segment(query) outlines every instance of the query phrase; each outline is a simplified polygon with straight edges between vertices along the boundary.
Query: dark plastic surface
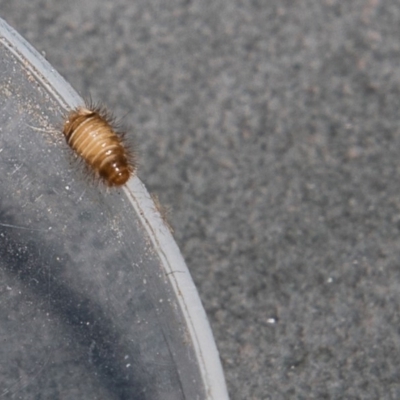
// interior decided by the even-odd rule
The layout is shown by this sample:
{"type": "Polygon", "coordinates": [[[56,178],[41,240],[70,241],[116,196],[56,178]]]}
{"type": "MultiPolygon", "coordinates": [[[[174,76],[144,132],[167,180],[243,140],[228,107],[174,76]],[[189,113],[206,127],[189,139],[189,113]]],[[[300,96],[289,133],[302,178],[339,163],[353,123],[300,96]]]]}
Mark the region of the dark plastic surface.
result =
{"type": "Polygon", "coordinates": [[[73,92],[25,42],[0,20],[0,180],[1,194],[0,217],[0,372],[0,398],[93,399],[227,399],[223,377],[214,343],[202,308],[189,275],[174,243],[140,181],[136,178],[123,190],[108,190],[90,179],[65,142],[61,130],[63,115],[80,100],[73,92]]]}

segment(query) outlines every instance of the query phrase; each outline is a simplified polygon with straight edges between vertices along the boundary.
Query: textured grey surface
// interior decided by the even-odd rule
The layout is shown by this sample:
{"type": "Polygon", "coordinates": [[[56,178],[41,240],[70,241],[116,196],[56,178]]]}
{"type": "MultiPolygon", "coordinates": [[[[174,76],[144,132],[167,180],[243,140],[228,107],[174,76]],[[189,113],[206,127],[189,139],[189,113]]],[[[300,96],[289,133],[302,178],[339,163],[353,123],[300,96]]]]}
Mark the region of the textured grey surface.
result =
{"type": "Polygon", "coordinates": [[[151,191],[157,192],[162,202],[173,207],[170,220],[209,317],[221,355],[231,399],[400,399],[400,314],[400,172],[398,155],[400,147],[399,110],[400,102],[400,4],[394,0],[319,1],[315,0],[270,2],[255,0],[172,1],[118,0],[79,1],[0,0],[1,16],[45,55],[57,70],[82,94],[103,102],[133,128],[141,160],[139,175],[151,191]]]}

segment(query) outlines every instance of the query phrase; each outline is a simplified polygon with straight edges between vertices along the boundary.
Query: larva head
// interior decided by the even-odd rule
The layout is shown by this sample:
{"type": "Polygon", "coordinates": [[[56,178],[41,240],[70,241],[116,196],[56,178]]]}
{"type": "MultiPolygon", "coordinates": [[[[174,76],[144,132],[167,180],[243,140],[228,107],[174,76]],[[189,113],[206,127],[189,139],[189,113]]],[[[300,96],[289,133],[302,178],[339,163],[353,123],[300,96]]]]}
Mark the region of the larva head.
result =
{"type": "Polygon", "coordinates": [[[102,178],[106,185],[111,186],[122,186],[128,181],[132,174],[132,170],[126,162],[122,164],[116,162],[106,165],[105,167],[99,170],[99,174],[101,178],[102,178]]]}

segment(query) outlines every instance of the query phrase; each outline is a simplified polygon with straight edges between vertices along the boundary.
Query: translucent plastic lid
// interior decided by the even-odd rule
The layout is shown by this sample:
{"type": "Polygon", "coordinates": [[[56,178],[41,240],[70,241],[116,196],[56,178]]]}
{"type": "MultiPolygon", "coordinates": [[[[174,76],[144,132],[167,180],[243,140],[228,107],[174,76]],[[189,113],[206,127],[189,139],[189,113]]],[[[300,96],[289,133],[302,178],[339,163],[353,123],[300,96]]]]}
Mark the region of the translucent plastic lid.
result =
{"type": "Polygon", "coordinates": [[[205,314],[186,266],[174,241],[142,183],[135,177],[122,189],[107,189],[89,179],[66,143],[61,130],[64,114],[84,102],[37,52],[4,22],[0,20],[0,184],[1,188],[0,227],[0,398],[25,399],[41,398],[48,399],[211,399],[222,400],[228,398],[219,358],[205,314]]]}

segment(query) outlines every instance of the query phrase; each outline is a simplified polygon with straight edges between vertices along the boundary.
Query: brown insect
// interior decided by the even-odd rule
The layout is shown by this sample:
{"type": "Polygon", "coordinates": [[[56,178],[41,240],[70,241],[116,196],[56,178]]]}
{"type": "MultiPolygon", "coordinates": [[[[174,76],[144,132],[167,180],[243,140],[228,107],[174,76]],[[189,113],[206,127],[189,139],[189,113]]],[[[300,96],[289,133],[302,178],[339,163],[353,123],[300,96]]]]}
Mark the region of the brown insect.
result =
{"type": "Polygon", "coordinates": [[[103,108],[90,105],[84,105],[76,108],[69,113],[64,123],[63,132],[66,138],[67,143],[86,163],[90,170],[108,186],[123,186],[135,172],[137,167],[135,158],[133,153],[127,144],[123,133],[117,131],[113,117],[103,108]]]}

